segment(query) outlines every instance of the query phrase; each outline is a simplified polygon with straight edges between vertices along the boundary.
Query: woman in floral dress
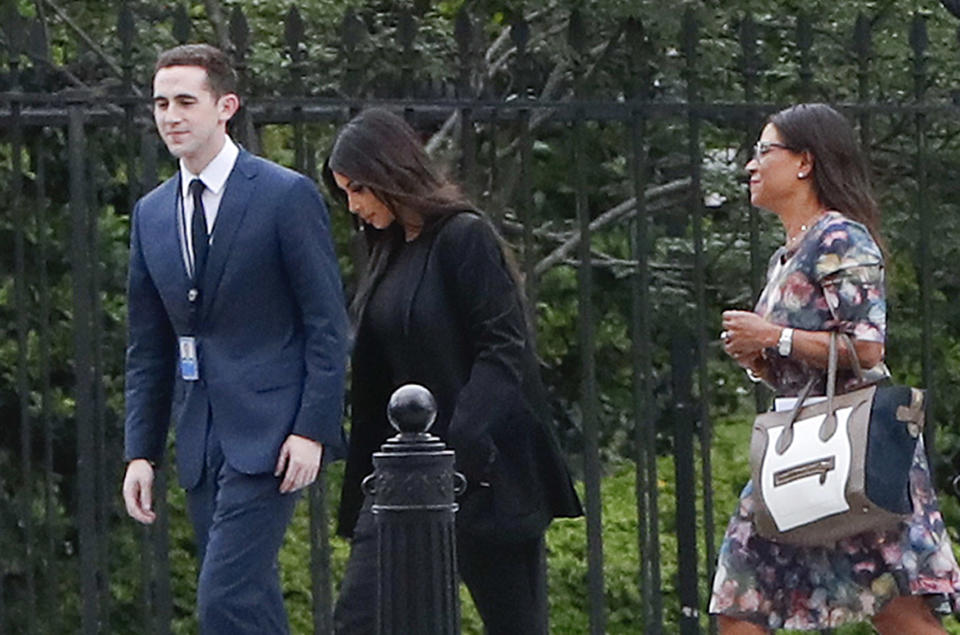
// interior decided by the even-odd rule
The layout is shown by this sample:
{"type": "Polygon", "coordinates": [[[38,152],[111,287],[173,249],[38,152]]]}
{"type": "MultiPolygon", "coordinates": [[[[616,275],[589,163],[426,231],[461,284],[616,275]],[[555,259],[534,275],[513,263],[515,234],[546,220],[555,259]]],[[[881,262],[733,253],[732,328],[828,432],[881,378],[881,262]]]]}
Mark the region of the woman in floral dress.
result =
{"type": "MultiPolygon", "coordinates": [[[[781,396],[796,396],[812,376],[817,380],[813,394],[823,394],[831,329],[849,333],[863,368],[873,380],[889,375],[883,362],[886,313],[883,260],[878,234],[879,212],[871,194],[866,166],[849,123],[838,112],[823,104],[800,104],[770,116],[749,164],[751,203],[776,214],[784,226],[787,242],[771,257],[765,287],[754,311],[726,311],[723,315],[723,347],[754,379],[766,381],[781,396]]],[[[914,514],[898,529],[885,532],[867,532],[839,541],[835,547],[799,547],[767,540],[757,535],[753,520],[755,500],[752,482],[745,486],[721,547],[710,606],[724,634],[764,633],[777,628],[812,630],[836,627],[844,623],[870,620],[881,634],[945,633],[934,613],[960,609],[960,574],[938,506],[921,439],[917,446],[910,478],[914,514]]],[[[857,381],[841,341],[839,352],[838,390],[849,388],[857,381]]]]}

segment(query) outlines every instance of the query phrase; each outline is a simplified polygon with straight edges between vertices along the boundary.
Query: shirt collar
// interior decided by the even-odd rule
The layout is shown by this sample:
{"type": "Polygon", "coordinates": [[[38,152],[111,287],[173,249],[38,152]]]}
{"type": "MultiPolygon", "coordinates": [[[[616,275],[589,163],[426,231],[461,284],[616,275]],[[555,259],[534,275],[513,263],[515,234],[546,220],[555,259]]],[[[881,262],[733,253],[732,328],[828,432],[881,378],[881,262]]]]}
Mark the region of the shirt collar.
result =
{"type": "Polygon", "coordinates": [[[219,194],[226,182],[234,166],[240,150],[227,134],[223,147],[220,151],[206,166],[199,175],[195,175],[190,172],[182,161],[180,162],[181,182],[182,194],[186,197],[189,193],[189,185],[195,178],[199,178],[203,183],[205,187],[215,194],[219,194]]]}

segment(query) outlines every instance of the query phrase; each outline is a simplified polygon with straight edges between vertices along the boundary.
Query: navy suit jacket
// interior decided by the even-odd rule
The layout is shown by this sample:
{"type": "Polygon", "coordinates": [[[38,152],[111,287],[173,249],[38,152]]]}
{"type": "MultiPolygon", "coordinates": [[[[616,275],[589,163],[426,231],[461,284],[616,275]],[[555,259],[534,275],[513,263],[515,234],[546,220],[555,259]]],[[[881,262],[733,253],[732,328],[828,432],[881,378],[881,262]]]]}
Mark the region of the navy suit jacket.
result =
{"type": "Polygon", "coordinates": [[[207,425],[213,425],[227,462],[238,471],[251,474],[273,471],[283,441],[292,433],[324,443],[326,460],[343,454],[342,402],[349,333],[338,266],[333,249],[326,206],[313,183],[304,176],[241,150],[226,184],[216,221],[204,276],[196,330],[188,296],[191,285],[181,254],[178,226],[178,177],[173,177],[139,200],[132,214],[128,298],[128,344],[126,362],[125,458],[161,461],[173,408],[179,481],[187,489],[197,484],[203,471],[207,425]],[[200,373],[199,381],[182,381],[179,370],[177,336],[196,335],[200,373]]]}

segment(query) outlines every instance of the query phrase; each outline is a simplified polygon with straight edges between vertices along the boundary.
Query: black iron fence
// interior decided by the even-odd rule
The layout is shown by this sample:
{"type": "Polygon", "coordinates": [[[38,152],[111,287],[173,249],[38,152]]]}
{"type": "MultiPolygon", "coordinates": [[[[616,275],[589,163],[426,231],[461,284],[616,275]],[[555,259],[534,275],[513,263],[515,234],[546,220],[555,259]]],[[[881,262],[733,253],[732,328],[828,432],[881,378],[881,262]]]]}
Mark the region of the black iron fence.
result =
{"type": "MultiPolygon", "coordinates": [[[[893,259],[890,348],[895,364],[931,389],[937,420],[949,420],[960,405],[947,390],[955,366],[939,345],[960,328],[952,305],[954,248],[933,237],[954,229],[957,120],[956,45],[939,6],[914,14],[887,8],[874,15],[764,15],[651,6],[627,16],[587,14],[552,5],[513,15],[418,2],[395,9],[349,8],[334,21],[310,23],[294,5],[273,21],[251,3],[260,30],[255,37],[242,10],[202,15],[169,3],[121,2],[116,18],[79,21],[53,0],[37,0],[28,16],[8,2],[0,51],[0,161],[2,263],[3,369],[0,381],[0,632],[169,632],[175,611],[190,611],[190,582],[171,578],[171,553],[182,548],[167,521],[169,474],[160,471],[158,525],[133,535],[120,507],[124,289],[127,216],[135,200],[174,170],[154,132],[149,110],[151,63],[158,49],[201,38],[228,48],[241,74],[245,103],[232,132],[244,145],[314,177],[333,131],[364,105],[378,102],[403,112],[424,134],[432,151],[454,164],[466,189],[490,213],[519,253],[563,438],[584,484],[588,567],[585,581],[590,633],[617,632],[607,621],[601,494],[605,457],[624,456],[636,462],[637,621],[629,632],[706,629],[705,591],[729,509],[715,509],[711,453],[714,419],[737,414],[739,378],[713,345],[721,307],[748,306],[761,285],[764,261],[777,239],[773,224],[748,205],[740,170],[768,112],[795,101],[818,100],[839,104],[856,121],[883,195],[893,259]],[[677,578],[663,581],[660,484],[674,482],[677,578]],[[658,471],[657,455],[672,456],[674,475],[658,471]],[[140,579],[137,592],[118,591],[132,574],[140,579]],[[133,606],[141,622],[118,622],[133,606]]],[[[308,496],[314,631],[330,633],[331,578],[327,486],[321,481],[308,496]]],[[[334,221],[342,246],[349,231],[344,214],[334,221]]]]}

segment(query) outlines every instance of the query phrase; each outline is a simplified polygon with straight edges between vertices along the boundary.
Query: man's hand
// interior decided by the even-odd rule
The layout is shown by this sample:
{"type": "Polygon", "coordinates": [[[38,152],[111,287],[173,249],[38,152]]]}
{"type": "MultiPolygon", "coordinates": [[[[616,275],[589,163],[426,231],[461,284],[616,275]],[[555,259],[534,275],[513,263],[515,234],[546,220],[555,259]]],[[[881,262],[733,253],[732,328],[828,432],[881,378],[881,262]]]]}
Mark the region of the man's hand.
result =
{"type": "Polygon", "coordinates": [[[154,467],[145,459],[134,459],[128,464],[122,490],[127,512],[130,516],[139,522],[146,524],[152,524],[156,518],[156,514],[152,510],[152,490],[154,479],[154,467]]]}
{"type": "Polygon", "coordinates": [[[285,477],[279,488],[280,493],[289,493],[303,488],[313,483],[316,479],[319,472],[323,451],[323,445],[311,439],[297,435],[290,434],[281,447],[274,475],[278,477],[285,472],[285,477]]]}

